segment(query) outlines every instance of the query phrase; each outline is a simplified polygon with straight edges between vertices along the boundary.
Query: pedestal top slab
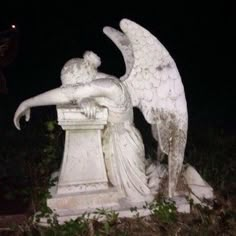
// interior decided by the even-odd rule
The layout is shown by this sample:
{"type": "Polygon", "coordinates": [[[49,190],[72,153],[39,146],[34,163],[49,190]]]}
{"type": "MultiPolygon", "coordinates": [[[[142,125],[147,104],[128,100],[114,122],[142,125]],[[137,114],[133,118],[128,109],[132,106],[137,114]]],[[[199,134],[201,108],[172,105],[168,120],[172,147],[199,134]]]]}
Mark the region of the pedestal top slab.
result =
{"type": "Polygon", "coordinates": [[[96,112],[94,119],[88,119],[83,113],[82,109],[75,105],[71,105],[69,106],[57,106],[57,108],[58,124],[62,126],[68,126],[66,125],[73,126],[79,126],[83,127],[87,129],[90,126],[103,125],[107,124],[108,112],[107,108],[99,108],[96,112]]]}

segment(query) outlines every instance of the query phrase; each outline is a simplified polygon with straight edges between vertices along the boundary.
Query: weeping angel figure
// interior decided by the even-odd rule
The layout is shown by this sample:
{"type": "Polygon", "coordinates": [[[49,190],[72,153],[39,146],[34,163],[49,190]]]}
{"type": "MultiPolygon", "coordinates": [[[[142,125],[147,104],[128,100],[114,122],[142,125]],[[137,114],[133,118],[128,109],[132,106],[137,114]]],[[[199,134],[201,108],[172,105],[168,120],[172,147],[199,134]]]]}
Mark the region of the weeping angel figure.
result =
{"type": "MultiPolygon", "coordinates": [[[[110,27],[104,27],[104,32],[118,47],[123,55],[126,67],[126,74],[119,79],[96,71],[101,62],[97,55],[91,52],[86,52],[83,59],[72,60],[62,68],[62,82],[63,86],[24,101],[17,109],[14,120],[16,127],[20,129],[19,121],[22,116],[26,116],[26,120],[29,120],[31,107],[47,105],[70,104],[72,101],[77,103],[84,104],[82,99],[91,98],[95,99],[98,105],[108,107],[109,113],[109,121],[112,125],[108,126],[104,134],[108,136],[109,143],[102,148],[109,150],[121,143],[122,139],[118,137],[122,130],[119,124],[125,124],[123,128],[124,133],[130,133],[125,140],[130,140],[135,144],[132,150],[132,158],[125,158],[127,143],[122,144],[120,149],[121,151],[114,162],[119,161],[121,156],[119,170],[122,184],[118,184],[110,174],[110,179],[112,183],[123,186],[122,188],[126,190],[128,196],[134,197],[134,192],[138,196],[145,196],[150,194],[150,184],[147,185],[148,174],[153,175],[153,168],[149,169],[145,173],[144,159],[141,139],[135,130],[132,123],[132,107],[138,107],[142,112],[146,120],[152,127],[152,133],[158,144],[157,158],[161,159],[164,155],[168,155],[168,194],[170,198],[175,196],[177,182],[181,171],[183,162],[187,135],[187,108],[184,90],[179,73],[174,61],[161,43],[147,30],[135,23],[126,19],[120,21],[120,26],[123,32],[117,30],[110,27]],[[134,177],[130,177],[132,172],[134,177]],[[128,179],[129,184],[125,184],[128,179]],[[133,189],[130,187],[132,182],[133,189]]],[[[113,156],[108,152],[109,156],[113,156]]]]}
{"type": "Polygon", "coordinates": [[[120,50],[123,56],[126,67],[126,73],[120,79],[126,85],[131,97],[133,107],[139,108],[147,121],[152,126],[152,133],[158,144],[157,153],[157,159],[161,160],[165,154],[168,156],[168,196],[172,198],[175,194],[177,182],[182,168],[186,143],[187,137],[188,117],[186,99],[183,85],[176,64],[164,46],[147,30],[131,20],[123,19],[120,23],[121,32],[111,27],[104,27],[103,31],[115,44],[120,50]]]}

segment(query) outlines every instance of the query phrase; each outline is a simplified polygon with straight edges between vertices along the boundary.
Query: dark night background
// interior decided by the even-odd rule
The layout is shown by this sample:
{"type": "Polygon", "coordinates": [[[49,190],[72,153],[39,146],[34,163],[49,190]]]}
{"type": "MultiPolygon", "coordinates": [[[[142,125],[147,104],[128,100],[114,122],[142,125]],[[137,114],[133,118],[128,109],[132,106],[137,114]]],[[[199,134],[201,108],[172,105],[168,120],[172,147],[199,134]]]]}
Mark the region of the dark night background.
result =
{"type": "Polygon", "coordinates": [[[9,94],[0,99],[7,99],[8,109],[8,117],[12,118],[14,112],[20,101],[27,98],[60,85],[60,71],[64,63],[72,57],[81,57],[85,50],[94,50],[102,58],[102,66],[99,70],[119,76],[124,73],[124,65],[122,57],[115,45],[102,33],[103,26],[108,25],[118,28],[119,21],[123,18],[129,18],[143,26],[154,34],[168,50],[175,60],[181,74],[186,93],[191,123],[196,119],[203,123],[209,123],[231,129],[234,127],[233,104],[235,99],[234,95],[233,52],[233,34],[234,30],[232,8],[229,4],[194,5],[190,6],[182,5],[161,4],[156,6],[146,6],[126,7],[121,4],[108,4],[108,10],[94,7],[81,7],[64,3],[63,5],[58,4],[51,8],[39,4],[32,5],[14,5],[4,8],[0,15],[1,30],[9,28],[11,24],[16,24],[18,31],[18,53],[13,63],[3,70],[7,80],[9,94]]]}
{"type": "MultiPolygon", "coordinates": [[[[8,94],[0,94],[0,211],[11,206],[14,212],[19,204],[17,199],[15,203],[10,202],[7,206],[1,198],[4,194],[12,193],[14,189],[18,191],[25,190],[28,186],[31,198],[34,187],[42,184],[41,176],[50,176],[51,170],[45,165],[41,174],[39,166],[47,157],[43,154],[45,146],[57,151],[62,145],[48,144],[48,135],[40,124],[51,119],[56,120],[56,112],[55,107],[47,107],[33,108],[29,125],[22,121],[22,132],[17,131],[12,122],[15,110],[22,101],[30,97],[54,88],[60,86],[60,71],[66,61],[74,57],[82,57],[85,50],[91,50],[98,54],[102,60],[100,71],[118,76],[124,75],[125,68],[122,56],[118,49],[102,32],[102,28],[107,25],[119,29],[119,21],[123,18],[127,18],[136,22],[151,32],[165,46],[176,62],[185,88],[189,114],[189,136],[187,148],[186,160],[194,165],[217,190],[225,188],[224,182],[227,186],[227,190],[231,195],[234,190],[232,176],[235,171],[235,146],[233,147],[236,129],[235,122],[235,66],[233,62],[235,20],[233,16],[233,7],[228,0],[220,3],[201,3],[197,1],[191,5],[176,3],[169,1],[156,1],[154,6],[145,2],[129,6],[117,2],[96,6],[91,1],[90,6],[83,7],[78,0],[76,5],[68,1],[61,3],[53,0],[52,6],[35,1],[31,4],[20,1],[16,2],[8,0],[7,6],[0,4],[0,32],[10,29],[12,24],[16,24],[18,47],[17,53],[12,63],[1,69],[7,80],[8,94]],[[14,185],[8,185],[9,181],[8,176],[13,176],[14,185]],[[207,134],[209,128],[214,130],[211,135],[207,134]],[[32,178],[31,173],[35,173],[36,178],[32,178]]],[[[135,122],[142,133],[145,144],[149,142],[154,143],[151,139],[150,128],[139,113],[135,110],[135,122]]],[[[58,157],[61,160],[61,152],[58,157]]]]}

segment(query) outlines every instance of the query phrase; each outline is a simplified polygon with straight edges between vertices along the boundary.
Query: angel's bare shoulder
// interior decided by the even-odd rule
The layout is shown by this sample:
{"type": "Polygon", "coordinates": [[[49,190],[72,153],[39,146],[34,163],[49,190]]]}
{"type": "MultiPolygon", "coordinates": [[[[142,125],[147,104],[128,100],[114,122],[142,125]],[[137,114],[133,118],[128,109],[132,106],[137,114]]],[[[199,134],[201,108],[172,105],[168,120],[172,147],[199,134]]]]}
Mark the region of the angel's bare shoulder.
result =
{"type": "Polygon", "coordinates": [[[106,77],[104,78],[100,78],[93,81],[92,83],[94,86],[106,89],[119,89],[123,88],[121,86],[121,81],[115,77],[106,77]]]}

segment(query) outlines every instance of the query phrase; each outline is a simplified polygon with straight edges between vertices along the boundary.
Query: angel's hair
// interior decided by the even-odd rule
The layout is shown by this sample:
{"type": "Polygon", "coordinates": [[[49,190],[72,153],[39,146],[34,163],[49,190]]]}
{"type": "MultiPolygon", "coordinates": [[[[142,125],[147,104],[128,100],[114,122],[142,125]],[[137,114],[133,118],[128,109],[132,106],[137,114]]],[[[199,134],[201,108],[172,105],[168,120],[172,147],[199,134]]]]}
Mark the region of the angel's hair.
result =
{"type": "Polygon", "coordinates": [[[93,67],[98,68],[101,64],[101,60],[99,56],[93,52],[91,51],[86,51],[83,56],[83,57],[86,62],[92,66],[95,66],[93,67]]]}
{"type": "Polygon", "coordinates": [[[94,53],[91,51],[86,51],[83,56],[83,60],[82,58],[73,58],[66,62],[61,71],[61,78],[62,84],[71,84],[84,83],[88,83],[92,81],[95,77],[97,72],[97,67],[99,67],[101,63],[100,57],[99,57],[94,53]]]}

